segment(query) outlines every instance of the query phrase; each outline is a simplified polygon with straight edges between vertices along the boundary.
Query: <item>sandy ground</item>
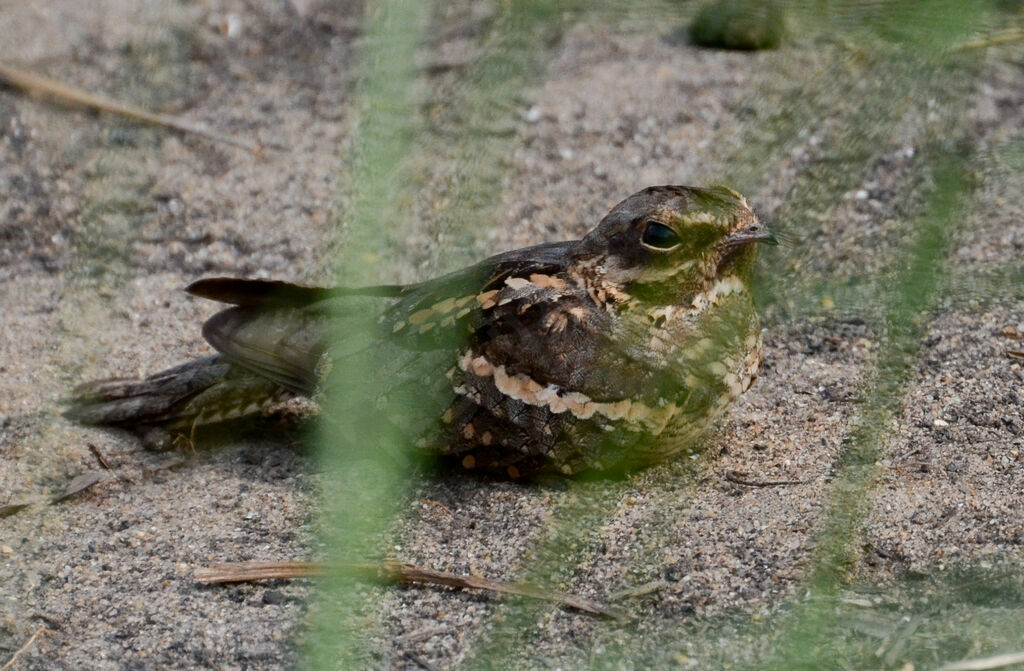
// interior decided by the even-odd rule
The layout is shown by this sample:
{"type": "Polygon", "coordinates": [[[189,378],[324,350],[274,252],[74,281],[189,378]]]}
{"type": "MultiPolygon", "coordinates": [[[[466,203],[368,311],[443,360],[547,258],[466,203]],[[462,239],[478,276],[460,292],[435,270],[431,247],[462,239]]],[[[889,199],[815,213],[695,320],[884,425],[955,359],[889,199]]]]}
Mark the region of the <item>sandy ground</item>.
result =
{"type": "MultiPolygon", "coordinates": [[[[281,668],[295,665],[311,588],[301,581],[204,588],[193,581],[194,568],[211,562],[309,557],[314,526],[317,472],[306,449],[287,436],[243,438],[210,450],[148,454],[123,435],[74,427],[56,416],[59,401],[78,382],[95,377],[144,374],[207,352],[197,327],[215,308],[180,291],[196,277],[224,274],[322,281],[340,241],[336,220],[361,18],[355,4],[208,1],[156,6],[107,0],[86,11],[78,2],[0,3],[0,53],[57,78],[290,149],[261,155],[36,101],[0,89],[0,504],[30,504],[0,521],[0,663],[44,626],[49,634],[24,651],[15,669],[281,668]],[[112,463],[110,479],[60,504],[49,504],[81,473],[101,471],[94,449],[112,463]]],[[[632,635],[651,636],[725,612],[765,613],[800,591],[833,495],[831,489],[883,341],[871,322],[837,295],[807,308],[776,301],[766,321],[767,357],[760,381],[737,403],[701,459],[655,467],[621,482],[525,485],[442,473],[411,481],[407,510],[395,523],[393,556],[434,568],[517,580],[569,511],[584,510],[552,583],[585,596],[619,602],[635,617],[632,635]]],[[[950,283],[961,290],[945,295],[929,318],[899,410],[883,436],[851,573],[877,583],[983,560],[1021,561],[1024,542],[1024,362],[1005,353],[1024,348],[1024,302],[1019,291],[997,282],[1024,250],[1024,180],[1019,151],[1024,105],[1021,53],[1012,46],[983,58],[956,120],[971,151],[975,189],[953,235],[950,283]]],[[[619,199],[651,183],[703,183],[733,176],[764,215],[781,215],[844,135],[826,122],[791,133],[771,154],[741,152],[745,127],[772,117],[780,100],[790,101],[797,117],[824,99],[794,95],[793,72],[804,77],[808,92],[831,75],[811,52],[741,53],[694,49],[672,35],[687,19],[682,12],[657,23],[569,22],[515,116],[510,167],[492,227],[475,231],[472,255],[581,234],[619,199]]],[[[937,127],[923,102],[895,118],[833,200],[802,209],[775,269],[803,270],[777,279],[805,287],[894,266],[920,200],[913,158],[937,127]]],[[[440,589],[367,587],[368,665],[384,668],[453,668],[517,619],[490,597],[440,589]]],[[[508,664],[534,669],[544,661],[576,669],[591,663],[623,633],[589,617],[547,606],[533,613],[508,664]]],[[[403,280],[444,270],[444,252],[428,249],[430,221],[409,233],[408,263],[394,273],[403,280]]],[[[457,63],[472,51],[480,12],[455,17],[470,27],[442,34],[433,47],[457,63]]],[[[672,659],[700,664],[700,649],[672,659]]]]}

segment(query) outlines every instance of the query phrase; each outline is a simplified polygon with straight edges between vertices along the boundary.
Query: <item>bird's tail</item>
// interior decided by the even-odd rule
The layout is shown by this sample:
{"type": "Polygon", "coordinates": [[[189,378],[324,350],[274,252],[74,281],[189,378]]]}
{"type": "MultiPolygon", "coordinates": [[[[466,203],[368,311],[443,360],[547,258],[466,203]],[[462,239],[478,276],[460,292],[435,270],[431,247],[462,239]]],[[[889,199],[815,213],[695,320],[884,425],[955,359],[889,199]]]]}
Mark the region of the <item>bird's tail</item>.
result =
{"type": "Polygon", "coordinates": [[[173,428],[192,427],[235,419],[257,413],[270,404],[290,395],[274,383],[233,366],[220,355],[213,355],[162,371],[144,379],[107,379],[86,383],[76,388],[65,416],[82,424],[118,426],[127,428],[157,425],[173,428]]]}

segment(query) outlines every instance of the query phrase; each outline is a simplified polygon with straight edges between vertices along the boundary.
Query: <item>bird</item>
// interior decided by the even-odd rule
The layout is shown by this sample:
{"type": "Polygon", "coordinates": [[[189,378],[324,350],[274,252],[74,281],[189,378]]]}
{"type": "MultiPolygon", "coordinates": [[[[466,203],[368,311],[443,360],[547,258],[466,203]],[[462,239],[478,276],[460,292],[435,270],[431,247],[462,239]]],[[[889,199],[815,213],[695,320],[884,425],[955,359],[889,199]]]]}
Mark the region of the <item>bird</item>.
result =
{"type": "Polygon", "coordinates": [[[458,467],[517,478],[540,472],[572,476],[585,471],[633,470],[699,449],[700,439],[733,401],[753,385],[763,360],[761,329],[751,290],[759,243],[777,244],[776,238],[739,193],[725,186],[695,187],[671,185],[647,187],[619,202],[582,238],[507,251],[460,270],[416,284],[354,287],[310,287],[272,279],[204,278],[188,286],[188,293],[228,305],[203,324],[202,335],[217,353],[138,379],[105,379],[79,385],[65,414],[78,423],[181,435],[198,427],[262,415],[302,398],[334,416],[388,428],[382,434],[401,437],[411,451],[450,458],[458,467]],[[372,398],[358,398],[364,386],[372,398]]]}

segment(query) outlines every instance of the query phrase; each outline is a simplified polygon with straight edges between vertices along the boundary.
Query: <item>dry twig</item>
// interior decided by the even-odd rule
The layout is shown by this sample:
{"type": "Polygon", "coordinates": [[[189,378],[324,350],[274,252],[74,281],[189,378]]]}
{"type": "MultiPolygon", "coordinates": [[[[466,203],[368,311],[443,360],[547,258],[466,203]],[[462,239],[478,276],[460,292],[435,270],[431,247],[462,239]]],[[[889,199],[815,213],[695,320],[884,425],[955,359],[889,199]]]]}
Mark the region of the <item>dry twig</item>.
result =
{"type": "Polygon", "coordinates": [[[494,581],[478,576],[468,576],[429,569],[393,560],[389,560],[376,564],[333,565],[321,562],[241,562],[217,564],[196,570],[195,578],[198,582],[206,584],[244,582],[267,579],[287,579],[322,576],[334,571],[344,571],[365,574],[390,583],[409,583],[447,586],[462,589],[476,589],[501,594],[508,594],[549,601],[587,613],[605,616],[620,620],[626,619],[623,612],[592,600],[570,594],[541,589],[528,584],[494,581]]]}
{"type": "Polygon", "coordinates": [[[88,447],[95,457],[100,464],[105,470],[113,472],[114,470],[100,450],[93,444],[89,442],[88,447]]]}
{"type": "Polygon", "coordinates": [[[50,631],[46,626],[40,626],[22,646],[16,651],[8,662],[5,663],[3,667],[0,667],[0,671],[8,671],[13,668],[19,658],[36,640],[36,639],[50,631]]]}
{"type": "Polygon", "coordinates": [[[766,481],[748,480],[740,473],[736,471],[727,471],[724,476],[727,481],[740,485],[752,487],[762,487],[785,486],[805,484],[805,481],[799,480],[774,480],[766,481]]]}

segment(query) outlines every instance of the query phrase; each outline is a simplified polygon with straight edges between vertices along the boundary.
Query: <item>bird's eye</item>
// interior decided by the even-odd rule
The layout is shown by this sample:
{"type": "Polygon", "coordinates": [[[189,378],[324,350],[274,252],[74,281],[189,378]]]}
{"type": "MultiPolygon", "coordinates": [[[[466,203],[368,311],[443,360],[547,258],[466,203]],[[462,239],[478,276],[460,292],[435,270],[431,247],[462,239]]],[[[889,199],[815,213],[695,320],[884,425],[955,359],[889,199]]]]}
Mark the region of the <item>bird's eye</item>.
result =
{"type": "Polygon", "coordinates": [[[641,239],[643,244],[651,248],[662,250],[668,250],[678,245],[681,241],[678,235],[669,227],[657,222],[652,221],[647,223],[641,239]]]}

